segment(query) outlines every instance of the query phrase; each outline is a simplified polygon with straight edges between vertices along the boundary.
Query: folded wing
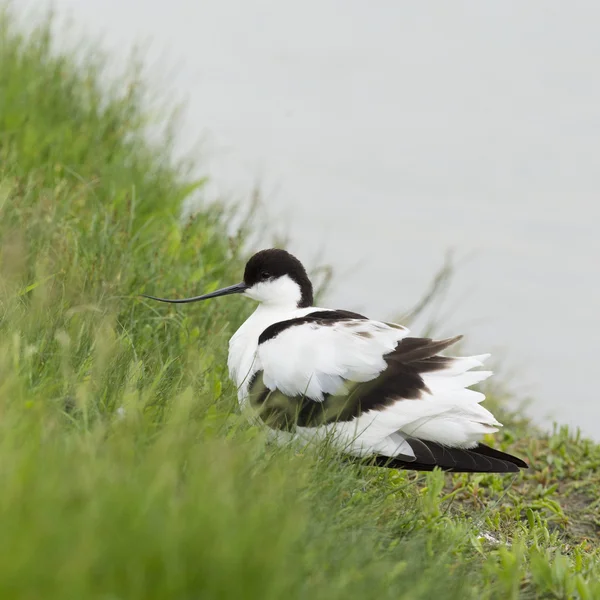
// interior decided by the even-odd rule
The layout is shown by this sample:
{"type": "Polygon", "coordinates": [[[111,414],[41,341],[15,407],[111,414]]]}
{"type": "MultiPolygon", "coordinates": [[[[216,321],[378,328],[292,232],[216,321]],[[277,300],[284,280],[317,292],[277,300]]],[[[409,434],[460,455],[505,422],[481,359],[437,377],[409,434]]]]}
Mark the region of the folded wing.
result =
{"type": "Polygon", "coordinates": [[[260,337],[258,352],[263,371],[256,374],[250,386],[250,401],[268,426],[304,439],[331,437],[346,452],[355,456],[372,457],[379,463],[386,462],[395,467],[429,470],[435,466],[454,471],[514,471],[525,465],[521,460],[479,444],[480,438],[501,426],[489,411],[479,405],[485,395],[467,388],[488,377],[492,372],[471,370],[481,365],[486,356],[457,358],[438,354],[460,339],[437,340],[410,337],[407,328],[371,320],[346,311],[316,311],[305,316],[276,324],[266,329],[260,337]]]}

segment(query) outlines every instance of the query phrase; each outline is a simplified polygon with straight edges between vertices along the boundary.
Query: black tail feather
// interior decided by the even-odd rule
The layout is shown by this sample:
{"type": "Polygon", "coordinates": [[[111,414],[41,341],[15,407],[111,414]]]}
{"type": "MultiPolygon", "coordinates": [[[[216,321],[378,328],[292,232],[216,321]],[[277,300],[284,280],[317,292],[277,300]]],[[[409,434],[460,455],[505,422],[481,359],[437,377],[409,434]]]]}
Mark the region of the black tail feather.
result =
{"type": "Polygon", "coordinates": [[[517,457],[501,451],[497,450],[481,443],[476,446],[472,451],[487,457],[491,457],[506,461],[511,462],[521,468],[527,469],[529,467],[527,463],[521,459],[517,457]]]}
{"type": "Polygon", "coordinates": [[[408,438],[408,442],[413,450],[415,458],[405,456],[389,457],[378,455],[373,458],[373,463],[383,467],[421,471],[431,471],[436,467],[448,472],[487,473],[499,473],[518,472],[522,468],[529,468],[525,462],[516,457],[481,444],[472,449],[463,449],[446,447],[440,444],[433,442],[408,438]]]}

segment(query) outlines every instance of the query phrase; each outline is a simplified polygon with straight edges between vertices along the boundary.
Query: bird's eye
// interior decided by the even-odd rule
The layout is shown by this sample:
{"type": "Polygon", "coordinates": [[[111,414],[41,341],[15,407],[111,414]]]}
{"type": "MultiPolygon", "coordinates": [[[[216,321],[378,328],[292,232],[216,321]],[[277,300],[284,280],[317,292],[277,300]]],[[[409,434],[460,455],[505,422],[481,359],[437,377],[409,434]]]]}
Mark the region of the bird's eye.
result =
{"type": "Polygon", "coordinates": [[[267,271],[262,271],[260,275],[263,280],[269,279],[271,276],[271,274],[267,271]]]}

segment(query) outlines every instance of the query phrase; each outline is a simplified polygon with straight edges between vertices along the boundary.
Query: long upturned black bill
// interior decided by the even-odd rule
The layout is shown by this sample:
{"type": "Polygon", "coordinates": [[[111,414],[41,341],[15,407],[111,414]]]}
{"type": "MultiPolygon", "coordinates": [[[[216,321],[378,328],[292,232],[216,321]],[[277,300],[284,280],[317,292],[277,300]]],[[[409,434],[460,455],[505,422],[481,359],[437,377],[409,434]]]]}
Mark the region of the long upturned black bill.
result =
{"type": "Polygon", "coordinates": [[[169,299],[151,296],[151,295],[142,294],[143,297],[163,302],[172,303],[187,303],[199,301],[216,297],[239,293],[243,293],[249,287],[244,283],[242,282],[237,284],[220,289],[214,292],[194,297],[182,299],[169,299]]]}

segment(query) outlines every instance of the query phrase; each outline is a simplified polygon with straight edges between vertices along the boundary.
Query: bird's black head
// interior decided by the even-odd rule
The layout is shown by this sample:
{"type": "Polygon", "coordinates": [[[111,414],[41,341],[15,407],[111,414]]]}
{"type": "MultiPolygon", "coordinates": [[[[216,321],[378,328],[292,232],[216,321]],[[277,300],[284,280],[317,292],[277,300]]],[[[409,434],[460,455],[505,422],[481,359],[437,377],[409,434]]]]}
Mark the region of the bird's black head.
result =
{"type": "Polygon", "coordinates": [[[244,275],[244,283],[247,287],[246,294],[259,301],[276,303],[279,298],[283,300],[293,297],[298,291],[297,308],[310,307],[313,303],[313,290],[311,282],[302,263],[295,257],[283,249],[267,249],[258,252],[251,257],[246,265],[244,275]]]}
{"type": "Polygon", "coordinates": [[[260,251],[251,257],[246,265],[243,282],[204,295],[181,299],[168,299],[145,295],[145,297],[164,302],[177,303],[188,303],[226,295],[242,293],[266,305],[303,308],[313,306],[313,290],[312,285],[303,266],[300,261],[283,249],[268,249],[260,251]]]}

